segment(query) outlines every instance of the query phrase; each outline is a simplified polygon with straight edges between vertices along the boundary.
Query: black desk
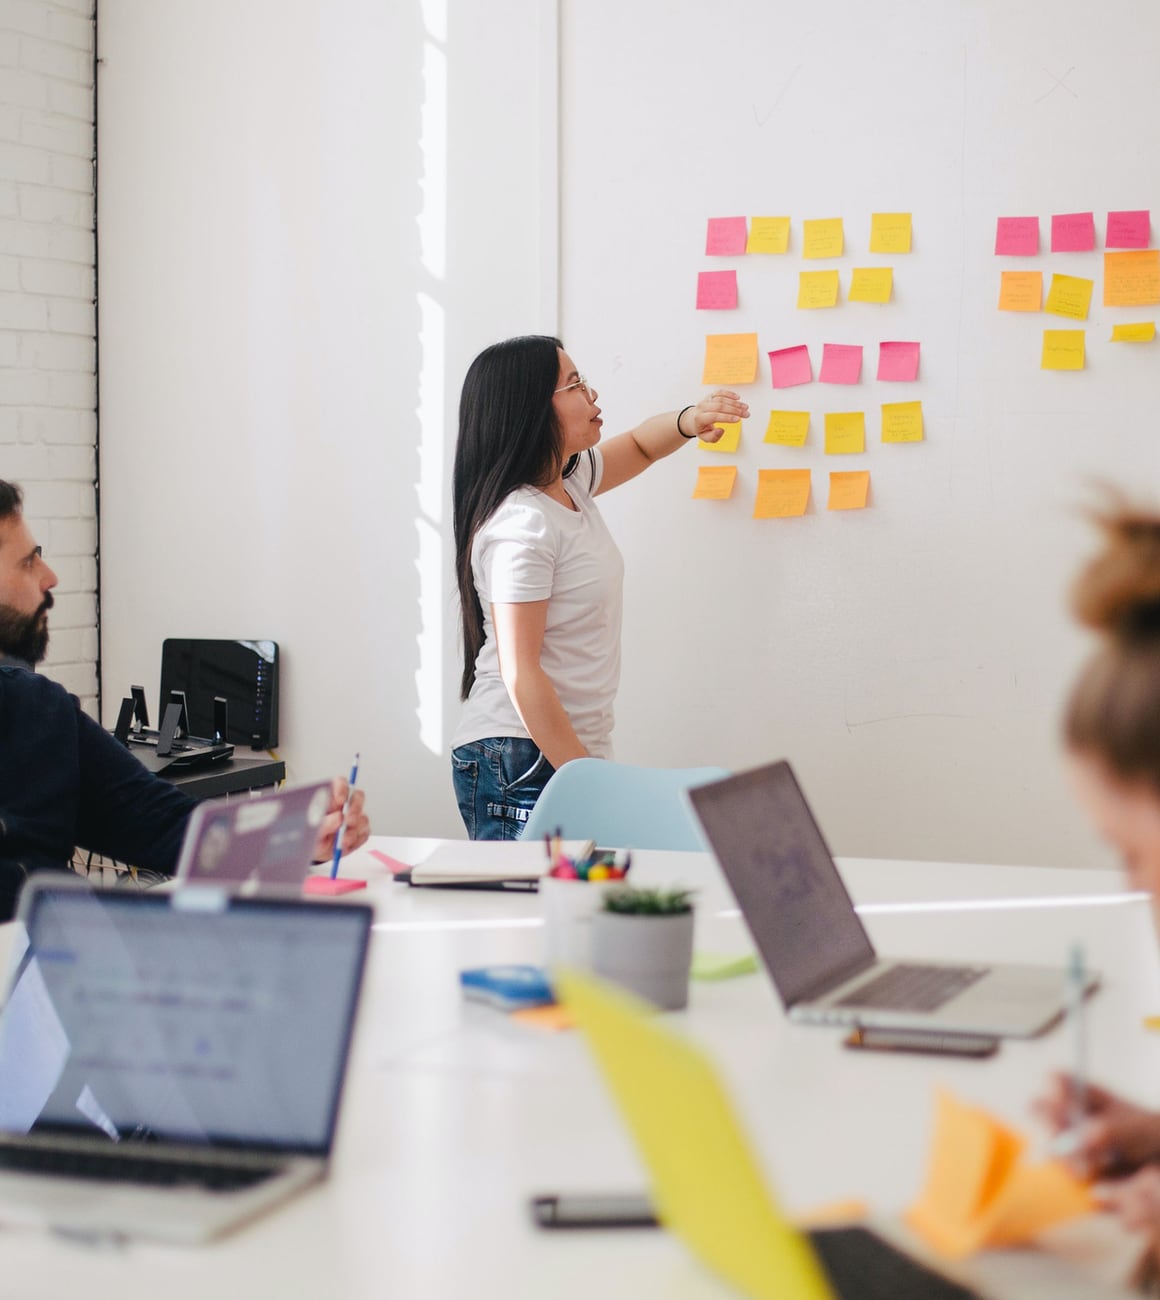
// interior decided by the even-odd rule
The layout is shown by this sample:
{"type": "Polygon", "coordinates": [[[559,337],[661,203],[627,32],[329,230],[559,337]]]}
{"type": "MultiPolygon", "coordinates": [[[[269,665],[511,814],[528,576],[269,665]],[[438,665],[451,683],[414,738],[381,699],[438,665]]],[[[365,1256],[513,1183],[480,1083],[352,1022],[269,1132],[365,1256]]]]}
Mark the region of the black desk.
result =
{"type": "Polygon", "coordinates": [[[286,770],[284,761],[256,755],[252,757],[235,757],[206,767],[187,770],[171,769],[161,774],[194,799],[200,800],[277,785],[285,779],[286,770]]]}

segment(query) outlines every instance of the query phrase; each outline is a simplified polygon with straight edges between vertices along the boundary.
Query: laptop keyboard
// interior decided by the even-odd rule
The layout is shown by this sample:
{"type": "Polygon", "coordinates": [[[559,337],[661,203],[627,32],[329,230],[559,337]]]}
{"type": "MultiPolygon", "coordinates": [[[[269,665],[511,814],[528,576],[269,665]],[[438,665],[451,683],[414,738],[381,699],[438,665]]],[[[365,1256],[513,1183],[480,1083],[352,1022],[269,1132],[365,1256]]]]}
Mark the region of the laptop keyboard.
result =
{"type": "Polygon", "coordinates": [[[838,1007],[854,1007],[913,1012],[927,1012],[935,1010],[988,973],[989,967],[954,967],[896,964],[851,992],[834,1004],[838,1007]]]}
{"type": "Polygon", "coordinates": [[[840,1300],[981,1300],[977,1294],[929,1269],[901,1252],[877,1235],[861,1227],[817,1230],[807,1234],[840,1300]]]}
{"type": "Polygon", "coordinates": [[[108,1182],[131,1183],[158,1186],[194,1185],[209,1191],[234,1191],[257,1184],[279,1172],[280,1165],[257,1168],[224,1167],[199,1161],[148,1159],[103,1152],[82,1152],[40,1147],[0,1147],[0,1172],[8,1171],[38,1173],[108,1182]]]}

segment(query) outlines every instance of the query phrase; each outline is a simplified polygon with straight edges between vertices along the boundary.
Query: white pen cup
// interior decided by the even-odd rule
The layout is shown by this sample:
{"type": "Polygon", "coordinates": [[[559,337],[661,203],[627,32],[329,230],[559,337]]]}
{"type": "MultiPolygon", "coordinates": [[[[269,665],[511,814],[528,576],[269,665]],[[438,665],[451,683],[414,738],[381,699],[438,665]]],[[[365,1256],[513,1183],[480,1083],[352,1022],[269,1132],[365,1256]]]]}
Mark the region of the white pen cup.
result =
{"type": "Polygon", "coordinates": [[[593,917],[601,909],[608,882],[589,882],[581,880],[561,879],[548,876],[541,879],[539,887],[544,923],[544,962],[547,967],[564,966],[585,970],[591,970],[591,934],[593,917]]]}

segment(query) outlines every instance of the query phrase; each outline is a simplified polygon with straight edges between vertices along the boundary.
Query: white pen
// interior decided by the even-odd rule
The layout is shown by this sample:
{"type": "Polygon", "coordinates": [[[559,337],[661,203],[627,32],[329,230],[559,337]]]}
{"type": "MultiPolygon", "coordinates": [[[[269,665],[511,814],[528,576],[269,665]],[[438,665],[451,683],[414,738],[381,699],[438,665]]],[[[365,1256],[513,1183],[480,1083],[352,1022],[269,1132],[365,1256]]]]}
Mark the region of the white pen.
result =
{"type": "Polygon", "coordinates": [[[1069,1084],[1070,1115],[1068,1128],[1058,1133],[1050,1145],[1050,1154],[1057,1158],[1067,1158],[1079,1150],[1081,1141],[1080,1130],[1087,1113],[1087,1050],[1085,1016],[1085,997],[1086,973],[1082,947],[1077,943],[1072,947],[1067,968],[1067,1011],[1072,1043],[1072,1069],[1069,1084]]]}

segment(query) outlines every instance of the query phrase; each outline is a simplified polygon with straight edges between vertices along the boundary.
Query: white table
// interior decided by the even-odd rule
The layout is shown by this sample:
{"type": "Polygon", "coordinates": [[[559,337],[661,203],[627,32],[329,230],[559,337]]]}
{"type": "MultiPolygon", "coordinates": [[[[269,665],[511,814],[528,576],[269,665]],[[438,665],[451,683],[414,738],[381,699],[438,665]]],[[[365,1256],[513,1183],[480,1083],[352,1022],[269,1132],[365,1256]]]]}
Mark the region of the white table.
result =
{"type": "MultiPolygon", "coordinates": [[[[534,1191],[634,1189],[644,1184],[639,1163],[577,1034],[540,1034],[461,998],[456,974],[467,965],[541,959],[542,932],[536,895],[424,890],[393,884],[385,868],[364,851],[344,862],[343,874],[367,876],[377,915],[367,983],[331,1180],[219,1244],[192,1251],[137,1244],[121,1250],[87,1250],[33,1231],[4,1230],[0,1297],[215,1297],[370,1297],[581,1300],[663,1296],[707,1300],[731,1295],[664,1232],[542,1233],[530,1227],[525,1200],[534,1191]]],[[[924,1171],[934,1086],[941,1083],[1030,1132],[1028,1105],[1049,1070],[1069,1064],[1069,1039],[1057,1031],[1031,1043],[1006,1042],[991,1062],[958,1061],[845,1052],[835,1031],[788,1024],[764,974],[694,986],[689,1010],[668,1020],[709,1049],[726,1078],[770,1177],[791,1212],[852,1196],[864,1198],[878,1215],[895,1215],[913,1199],[924,1171]]],[[[1101,1080],[1146,1099],[1160,1090],[1160,1037],[1141,1028],[1142,1016],[1160,1011],[1160,970],[1148,907],[1107,872],[847,860],[842,871],[878,948],[907,955],[1061,962],[1077,937],[1105,978],[1091,1006],[1090,1044],[1101,1080]]],[[[1092,1296],[1091,1276],[1124,1269],[1126,1243],[1111,1223],[1057,1230],[1053,1252],[1009,1252],[980,1259],[972,1276],[1004,1295],[1092,1296]]],[[[748,935],[716,867],[703,854],[641,853],[634,856],[634,879],[698,888],[697,947],[724,952],[751,951],[748,935]]],[[[407,862],[419,861],[435,842],[377,839],[372,844],[407,862]]]]}

